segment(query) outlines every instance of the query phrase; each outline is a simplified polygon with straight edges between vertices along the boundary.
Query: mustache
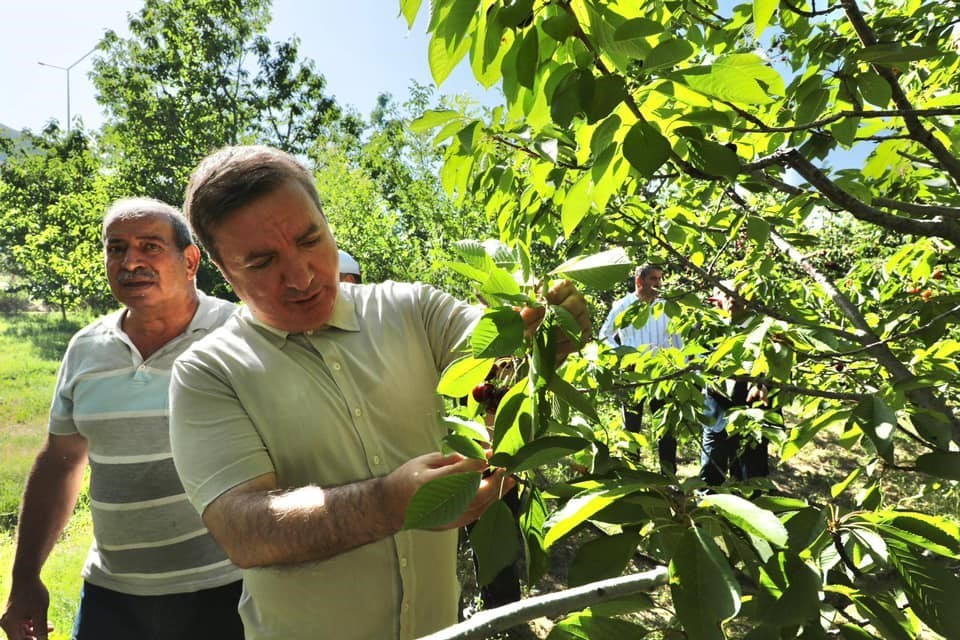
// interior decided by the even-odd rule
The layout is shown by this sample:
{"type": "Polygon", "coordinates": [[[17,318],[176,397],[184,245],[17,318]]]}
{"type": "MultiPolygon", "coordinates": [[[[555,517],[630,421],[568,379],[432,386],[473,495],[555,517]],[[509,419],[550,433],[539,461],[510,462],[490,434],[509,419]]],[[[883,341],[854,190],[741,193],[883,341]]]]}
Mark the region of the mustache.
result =
{"type": "Polygon", "coordinates": [[[157,275],[154,271],[144,268],[138,268],[131,271],[122,271],[117,274],[117,279],[120,284],[124,284],[132,280],[145,281],[143,280],[154,281],[157,279],[157,275]]]}

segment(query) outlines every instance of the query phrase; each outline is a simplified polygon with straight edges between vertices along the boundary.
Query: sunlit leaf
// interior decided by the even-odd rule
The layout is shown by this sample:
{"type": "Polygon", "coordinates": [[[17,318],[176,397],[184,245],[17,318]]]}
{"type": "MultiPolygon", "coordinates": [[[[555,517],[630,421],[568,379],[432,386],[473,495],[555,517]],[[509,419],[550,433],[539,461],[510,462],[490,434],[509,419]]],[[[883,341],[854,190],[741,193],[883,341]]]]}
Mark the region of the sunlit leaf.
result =
{"type": "Polygon", "coordinates": [[[774,545],[781,547],[785,546],[787,542],[787,531],[776,515],[755,505],[749,501],[733,494],[710,494],[701,500],[699,506],[713,509],[727,521],[746,532],[764,539],[774,545]]]}
{"type": "Polygon", "coordinates": [[[476,494],[482,475],[478,472],[465,472],[440,477],[426,483],[419,488],[408,505],[403,529],[426,529],[438,527],[453,521],[464,512],[476,494]]]}

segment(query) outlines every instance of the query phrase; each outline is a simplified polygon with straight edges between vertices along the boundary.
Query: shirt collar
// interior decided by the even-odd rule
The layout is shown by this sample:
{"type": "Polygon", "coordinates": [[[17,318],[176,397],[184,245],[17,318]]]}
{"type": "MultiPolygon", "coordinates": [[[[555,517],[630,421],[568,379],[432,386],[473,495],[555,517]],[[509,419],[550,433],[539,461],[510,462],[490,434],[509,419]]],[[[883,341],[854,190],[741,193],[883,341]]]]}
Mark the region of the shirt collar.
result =
{"type": "MultiPolygon", "coordinates": [[[[302,333],[302,335],[314,335],[332,329],[356,332],[361,331],[352,289],[357,287],[347,287],[340,285],[339,293],[335,301],[333,312],[327,324],[322,328],[302,333]]],[[[249,308],[245,305],[240,308],[240,317],[246,321],[262,329],[270,335],[276,337],[281,344],[292,335],[298,335],[272,326],[256,318],[249,308]]]]}

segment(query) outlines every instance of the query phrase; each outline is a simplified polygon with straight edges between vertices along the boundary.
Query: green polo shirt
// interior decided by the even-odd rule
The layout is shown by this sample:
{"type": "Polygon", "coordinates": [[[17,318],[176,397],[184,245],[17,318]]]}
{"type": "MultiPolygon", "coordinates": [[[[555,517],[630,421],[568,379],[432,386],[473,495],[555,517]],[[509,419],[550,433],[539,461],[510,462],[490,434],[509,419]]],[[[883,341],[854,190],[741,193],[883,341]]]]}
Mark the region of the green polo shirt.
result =
{"type": "MultiPolygon", "coordinates": [[[[342,284],[331,320],[325,328],[305,334],[289,334],[261,324],[245,308],[220,330],[197,343],[177,360],[171,385],[172,437],[175,461],[190,500],[201,511],[222,493],[239,484],[269,472],[276,473],[279,487],[340,485],[386,475],[411,458],[437,450],[444,432],[437,419],[443,403],[435,391],[442,370],[456,357],[456,349],[482,312],[428,285],[387,282],[374,285],[342,284]]],[[[456,570],[457,532],[406,531],[320,562],[243,570],[244,592],[240,607],[248,640],[307,638],[365,639],[415,638],[456,623],[459,592],[456,570]]]]}

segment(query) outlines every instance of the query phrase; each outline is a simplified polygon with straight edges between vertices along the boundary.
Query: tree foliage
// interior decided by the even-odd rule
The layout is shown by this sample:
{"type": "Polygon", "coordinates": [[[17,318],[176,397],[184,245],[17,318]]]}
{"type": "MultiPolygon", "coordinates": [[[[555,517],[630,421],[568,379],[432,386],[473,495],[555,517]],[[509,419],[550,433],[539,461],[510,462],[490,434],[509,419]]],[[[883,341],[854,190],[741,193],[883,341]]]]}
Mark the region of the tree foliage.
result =
{"type": "Polygon", "coordinates": [[[26,133],[18,146],[7,150],[9,154],[0,167],[0,270],[18,276],[32,299],[57,307],[65,319],[67,311],[86,303],[102,310],[108,303],[109,295],[104,277],[100,226],[101,216],[110,201],[111,189],[109,178],[101,174],[99,160],[90,147],[91,141],[83,129],[74,129],[69,136],[63,136],[54,124],[39,135],[26,133]]]}
{"type": "MultiPolygon", "coordinates": [[[[948,638],[960,635],[946,613],[947,601],[959,597],[957,514],[910,512],[886,497],[894,473],[917,474],[944,504],[954,504],[959,476],[957,240],[960,236],[959,44],[955,7],[925,0],[823,3],[786,1],[628,0],[435,0],[430,3],[430,65],[438,84],[461,62],[468,63],[479,81],[503,87],[505,105],[480,118],[442,110],[425,114],[417,126],[435,131],[446,152],[441,181],[453,195],[481,198],[498,227],[499,245],[463,242],[457,272],[470,279],[492,307],[472,338],[473,354],[446,373],[439,389],[453,396],[484,380],[496,360],[510,359],[516,372],[496,413],[493,460],[526,476],[522,522],[530,578],[535,580],[552,543],[584,527],[637,536],[635,551],[668,567],[676,620],[690,638],[725,638],[732,618],[752,627],[751,637],[916,637],[931,630],[948,638]],[[772,439],[785,462],[827,429],[860,455],[861,469],[836,482],[831,500],[757,494],[763,483],[728,483],[705,498],[696,480],[673,483],[637,467],[626,454],[637,443],[606,425],[596,408],[625,386],[642,397],[672,398],[658,424],[679,434],[698,434],[704,387],[732,378],[765,385],[790,418],[786,426],[758,407],[734,413],[732,430],[772,439]],[[520,302],[536,303],[538,282],[565,274],[596,294],[623,279],[632,262],[665,262],[685,276],[664,305],[687,346],[624,357],[594,342],[558,370],[551,327],[567,327],[567,319],[551,310],[535,339],[518,338],[502,312],[520,302]],[[530,458],[542,465],[571,456],[554,438],[581,442],[572,460],[585,472],[544,489],[530,481],[530,458]],[[725,289],[752,310],[752,321],[731,330],[703,299],[715,286],[725,289]],[[870,252],[838,255],[837,237],[819,232],[844,216],[855,219],[859,238],[876,238],[870,252]],[[833,169],[836,159],[853,156],[862,167],[833,169]],[[582,257],[560,266],[557,254],[582,257]]],[[[466,454],[464,421],[483,411],[472,402],[452,424],[451,447],[466,454]]],[[[401,0],[401,11],[411,26],[422,2],[401,0]]],[[[608,560],[604,565],[618,572],[625,564],[608,560]]]]}

